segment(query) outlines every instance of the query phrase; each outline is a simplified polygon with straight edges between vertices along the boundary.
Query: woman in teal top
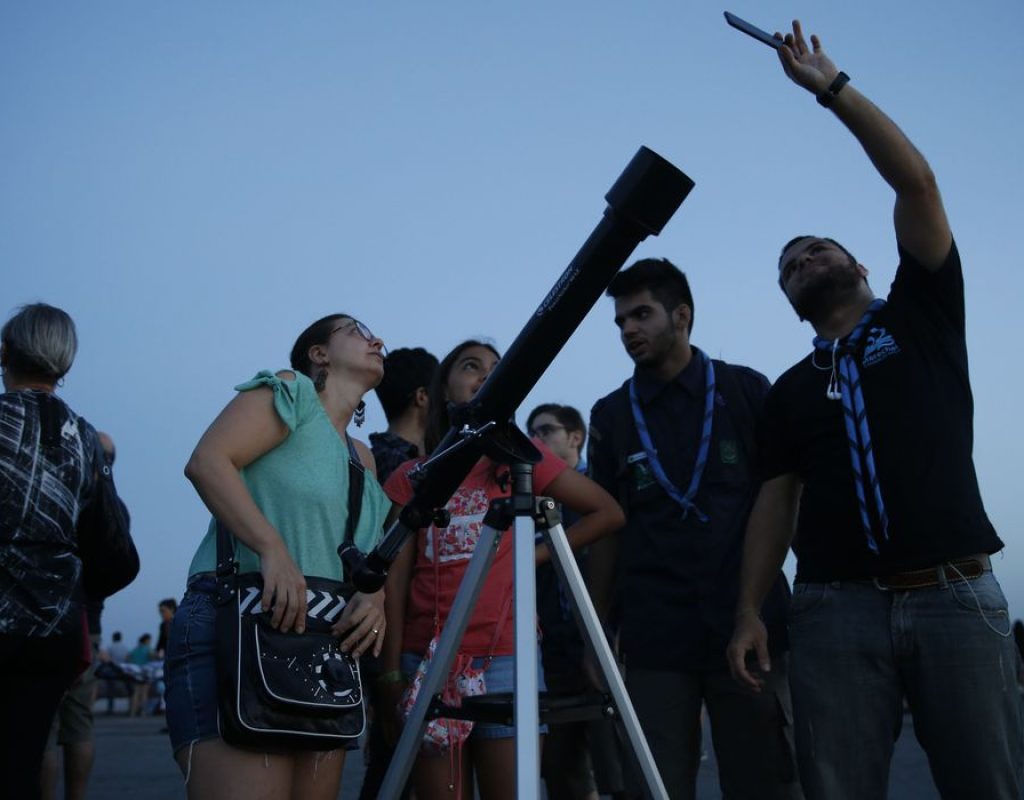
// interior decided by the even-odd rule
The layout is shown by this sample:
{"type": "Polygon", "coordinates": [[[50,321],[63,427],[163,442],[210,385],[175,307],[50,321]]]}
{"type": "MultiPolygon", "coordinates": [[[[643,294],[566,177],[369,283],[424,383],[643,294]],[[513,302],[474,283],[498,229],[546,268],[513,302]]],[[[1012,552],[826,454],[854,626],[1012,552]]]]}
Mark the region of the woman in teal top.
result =
{"type": "MultiPolygon", "coordinates": [[[[337,314],[319,320],[300,335],[290,355],[293,371],[263,372],[236,388],[239,392],[203,435],[184,471],[207,506],[237,539],[240,571],[261,571],[264,583],[263,609],[273,609],[272,623],[282,630],[302,631],[306,620],[306,575],[341,580],[341,565],[336,550],[346,532],[349,452],[345,431],[354,415],[361,422],[364,394],[378,384],[383,374],[384,343],[352,316],[337,314]]],[[[185,776],[189,798],[217,797],[335,798],[338,794],[345,751],[263,753],[232,747],[218,737],[213,593],[216,537],[212,522],[190,566],[188,590],[174,618],[167,653],[167,718],[175,757],[185,776]]],[[[385,631],[383,593],[353,595],[335,627],[343,649],[358,657],[365,652],[380,653],[385,631]]],[[[376,543],[390,504],[375,478],[375,466],[368,447],[355,441],[356,450],[367,471],[355,543],[366,552],[376,543]]]]}

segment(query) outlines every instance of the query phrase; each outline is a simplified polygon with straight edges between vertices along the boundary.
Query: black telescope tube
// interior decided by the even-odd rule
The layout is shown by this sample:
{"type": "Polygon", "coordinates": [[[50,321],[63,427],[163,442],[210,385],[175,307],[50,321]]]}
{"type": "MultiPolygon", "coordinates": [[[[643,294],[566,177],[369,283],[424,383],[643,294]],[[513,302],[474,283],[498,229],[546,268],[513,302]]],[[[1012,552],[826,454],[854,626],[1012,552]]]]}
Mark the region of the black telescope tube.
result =
{"type": "MultiPolygon", "coordinates": [[[[638,244],[649,235],[658,235],[695,185],[692,180],[676,167],[646,147],[642,146],[606,195],[608,205],[603,217],[468,406],[460,411],[460,418],[473,426],[493,421],[504,427],[638,244]]],[[[429,522],[435,509],[442,508],[483,453],[482,445],[470,444],[425,473],[417,484],[413,498],[374,551],[363,560],[349,548],[343,555],[357,587],[364,592],[377,591],[383,584],[386,573],[408,535],[429,522]]],[[[434,451],[439,454],[461,438],[455,424],[434,451]]]]}
{"type": "Polygon", "coordinates": [[[566,269],[473,399],[478,420],[504,420],[511,416],[532,389],[639,243],[650,234],[657,235],[694,186],[687,176],[651,150],[643,146],[605,197],[609,205],[602,220],[566,269]]]}

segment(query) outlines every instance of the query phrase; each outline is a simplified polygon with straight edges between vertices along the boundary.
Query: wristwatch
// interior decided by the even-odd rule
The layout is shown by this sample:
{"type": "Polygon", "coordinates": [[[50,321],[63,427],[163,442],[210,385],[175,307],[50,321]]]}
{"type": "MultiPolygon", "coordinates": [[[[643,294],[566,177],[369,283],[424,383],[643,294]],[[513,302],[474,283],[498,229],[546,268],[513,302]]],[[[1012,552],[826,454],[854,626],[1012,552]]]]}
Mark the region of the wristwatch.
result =
{"type": "Polygon", "coordinates": [[[830,84],[826,90],[816,95],[816,99],[819,104],[826,108],[831,107],[842,88],[850,81],[850,77],[844,72],[840,71],[830,84]]]}

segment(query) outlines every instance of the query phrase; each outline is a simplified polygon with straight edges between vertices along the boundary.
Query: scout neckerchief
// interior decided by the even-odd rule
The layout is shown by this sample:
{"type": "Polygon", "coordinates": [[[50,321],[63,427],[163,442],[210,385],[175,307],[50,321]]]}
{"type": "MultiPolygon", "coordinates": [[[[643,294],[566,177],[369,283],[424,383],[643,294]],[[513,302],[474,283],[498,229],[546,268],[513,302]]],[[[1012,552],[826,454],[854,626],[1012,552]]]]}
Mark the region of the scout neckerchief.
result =
{"type": "Polygon", "coordinates": [[[867,501],[868,492],[873,497],[878,514],[882,538],[888,541],[888,520],[878,480],[860,377],[855,356],[855,351],[874,315],[886,303],[881,298],[872,302],[851,333],[844,339],[828,340],[820,336],[814,337],[814,347],[818,350],[831,351],[833,360],[833,374],[827,393],[829,399],[841,399],[862,526],[870,550],[878,555],[879,547],[872,532],[867,501]],[[837,356],[838,355],[839,397],[835,394],[837,356]]]}
{"type": "Polygon", "coordinates": [[[629,391],[633,417],[640,441],[654,476],[661,487],[683,510],[683,520],[692,511],[702,523],[707,521],[707,516],[700,511],[693,501],[697,493],[707,460],[712,429],[715,389],[715,377],[712,361],[701,351],[694,347],[693,352],[703,363],[705,371],[705,400],[702,432],[695,465],[689,486],[685,494],[669,480],[659,459],[651,437],[636,393],[635,378],[630,379],[629,391]]]}

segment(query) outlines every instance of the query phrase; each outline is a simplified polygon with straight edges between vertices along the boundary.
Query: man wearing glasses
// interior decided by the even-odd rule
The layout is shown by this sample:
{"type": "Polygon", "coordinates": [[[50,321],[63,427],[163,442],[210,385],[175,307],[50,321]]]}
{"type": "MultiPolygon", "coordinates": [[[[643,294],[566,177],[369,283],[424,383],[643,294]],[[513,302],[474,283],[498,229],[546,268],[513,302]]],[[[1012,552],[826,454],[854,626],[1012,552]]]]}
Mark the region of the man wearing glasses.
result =
{"type": "MultiPolygon", "coordinates": [[[[599,730],[601,723],[571,722],[551,726],[545,740],[542,758],[542,774],[549,797],[571,800],[596,800],[599,793],[613,794],[621,789],[621,769],[607,769],[618,765],[612,730],[599,730]],[[604,751],[591,756],[591,751],[599,741],[604,751]]],[[[547,687],[551,694],[579,695],[589,688],[583,676],[583,642],[572,615],[567,591],[562,585],[551,562],[538,567],[536,582],[537,611],[542,634],[542,655],[547,687]]],[[[582,473],[587,471],[582,455],[586,436],[585,422],[580,412],[571,406],[547,403],[534,408],[527,420],[527,430],[530,436],[538,439],[571,467],[582,473]]],[[[574,552],[581,571],[585,568],[586,550],[574,552]]],[[[575,520],[571,512],[563,508],[563,524],[566,528],[575,520]]]]}
{"type": "Polygon", "coordinates": [[[618,274],[609,287],[622,342],[635,367],[632,378],[595,404],[590,416],[589,476],[618,498],[628,518],[624,530],[591,546],[589,570],[595,605],[603,621],[617,634],[627,687],[670,798],[694,798],[700,757],[702,703],[708,709],[723,795],[732,798],[800,798],[788,722],[790,703],[784,665],[786,582],[780,574],[772,583],[764,608],[778,657],[766,691],[760,694],[732,682],[725,657],[735,615],[744,529],[757,489],[754,429],[769,382],[758,372],[711,359],[689,343],[695,304],[685,275],[667,260],[644,259],[618,274]]]}

